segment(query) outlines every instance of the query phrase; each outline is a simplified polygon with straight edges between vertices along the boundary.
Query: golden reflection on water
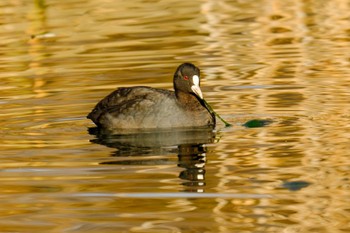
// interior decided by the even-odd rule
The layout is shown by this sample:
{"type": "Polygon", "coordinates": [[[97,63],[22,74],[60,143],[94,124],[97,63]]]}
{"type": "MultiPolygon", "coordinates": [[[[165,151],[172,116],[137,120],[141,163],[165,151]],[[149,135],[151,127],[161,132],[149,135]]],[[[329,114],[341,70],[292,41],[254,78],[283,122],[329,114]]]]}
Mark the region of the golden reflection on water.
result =
{"type": "Polygon", "coordinates": [[[324,1],[284,1],[270,0],[248,1],[106,1],[16,1],[10,0],[0,6],[0,93],[1,191],[0,226],[1,232],[242,232],[346,232],[350,230],[349,195],[350,108],[349,104],[350,68],[349,45],[350,37],[350,5],[344,0],[324,1]],[[171,88],[171,77],[176,66],[185,61],[193,62],[201,68],[203,75],[202,86],[205,97],[234,127],[227,129],[218,124],[216,135],[194,132],[179,132],[106,138],[88,133],[88,127],[94,126],[84,117],[98,100],[119,86],[148,85],[161,88],[171,88]],[[242,123],[255,118],[272,120],[273,124],[260,128],[243,128],[242,123]]]}

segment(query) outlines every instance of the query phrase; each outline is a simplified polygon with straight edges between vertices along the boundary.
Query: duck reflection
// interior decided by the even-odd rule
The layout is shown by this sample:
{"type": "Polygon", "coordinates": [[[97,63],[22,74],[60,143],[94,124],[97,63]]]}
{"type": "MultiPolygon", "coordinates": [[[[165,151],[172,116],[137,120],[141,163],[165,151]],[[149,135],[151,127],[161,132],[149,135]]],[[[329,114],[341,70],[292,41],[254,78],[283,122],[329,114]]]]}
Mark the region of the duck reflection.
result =
{"type": "Polygon", "coordinates": [[[182,184],[189,187],[198,187],[205,186],[205,173],[206,153],[206,149],[205,145],[201,144],[188,145],[178,145],[178,166],[186,169],[182,171],[179,176],[182,179],[187,181],[182,184]]]}
{"type": "MultiPolygon", "coordinates": [[[[205,182],[206,144],[214,143],[216,135],[212,128],[205,128],[160,130],[154,131],[121,132],[105,131],[98,128],[90,128],[89,133],[97,137],[89,141],[95,143],[118,149],[111,154],[119,157],[134,156],[161,155],[169,153],[178,153],[178,166],[184,169],[178,176],[185,182],[181,183],[186,187],[186,191],[201,192],[205,182]]],[[[126,165],[163,164],[168,164],[170,159],[151,159],[147,160],[143,156],[143,160],[134,159],[119,161],[108,161],[100,164],[122,164],[126,165]]]]}

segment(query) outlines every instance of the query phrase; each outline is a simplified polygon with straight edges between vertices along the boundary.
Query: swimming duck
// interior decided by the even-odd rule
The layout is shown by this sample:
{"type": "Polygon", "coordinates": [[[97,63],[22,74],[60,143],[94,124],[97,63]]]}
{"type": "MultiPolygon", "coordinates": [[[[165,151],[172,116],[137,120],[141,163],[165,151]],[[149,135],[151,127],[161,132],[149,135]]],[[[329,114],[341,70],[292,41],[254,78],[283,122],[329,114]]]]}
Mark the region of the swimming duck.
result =
{"type": "Polygon", "coordinates": [[[216,122],[215,115],[209,111],[204,103],[203,95],[200,86],[200,70],[194,65],[190,63],[182,63],[176,70],[174,74],[173,81],[174,91],[143,86],[127,87],[123,87],[119,88],[101,100],[87,116],[90,119],[99,127],[107,129],[147,129],[168,128],[191,127],[198,127],[209,126],[214,127],[216,122]]]}

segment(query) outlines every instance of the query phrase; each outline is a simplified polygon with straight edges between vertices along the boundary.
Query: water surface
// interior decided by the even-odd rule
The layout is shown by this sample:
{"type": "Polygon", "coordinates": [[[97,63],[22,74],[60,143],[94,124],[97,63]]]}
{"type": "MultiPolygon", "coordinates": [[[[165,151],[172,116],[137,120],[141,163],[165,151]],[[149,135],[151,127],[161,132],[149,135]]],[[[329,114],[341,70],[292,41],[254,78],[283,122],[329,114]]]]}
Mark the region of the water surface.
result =
{"type": "Polygon", "coordinates": [[[11,1],[0,3],[0,107],[1,188],[0,195],[0,232],[324,232],[350,232],[350,163],[349,159],[350,141],[350,43],[350,6],[347,1],[274,1],[270,0],[248,1],[111,1],[107,0],[93,1],[11,1]],[[181,62],[193,62],[202,69],[202,89],[206,100],[234,127],[226,128],[220,123],[214,132],[206,130],[170,130],[119,135],[105,135],[95,132],[93,123],[84,118],[97,101],[119,86],[142,85],[171,89],[173,72],[181,62]],[[255,118],[273,122],[263,127],[249,128],[241,125],[255,118]]]}

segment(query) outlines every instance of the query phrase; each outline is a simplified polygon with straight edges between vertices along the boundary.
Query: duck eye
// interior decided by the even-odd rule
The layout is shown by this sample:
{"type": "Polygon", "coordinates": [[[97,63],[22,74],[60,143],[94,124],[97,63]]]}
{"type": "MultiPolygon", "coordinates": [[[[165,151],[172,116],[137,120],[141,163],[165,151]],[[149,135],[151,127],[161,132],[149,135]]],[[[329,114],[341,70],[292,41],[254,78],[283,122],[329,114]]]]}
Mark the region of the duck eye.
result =
{"type": "Polygon", "coordinates": [[[189,80],[188,76],[186,75],[182,78],[185,80],[189,80]]]}

